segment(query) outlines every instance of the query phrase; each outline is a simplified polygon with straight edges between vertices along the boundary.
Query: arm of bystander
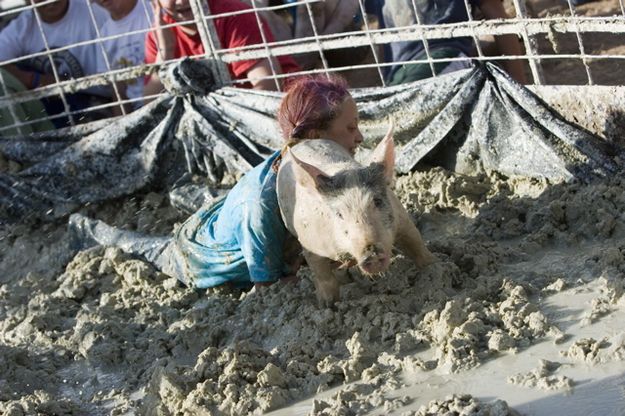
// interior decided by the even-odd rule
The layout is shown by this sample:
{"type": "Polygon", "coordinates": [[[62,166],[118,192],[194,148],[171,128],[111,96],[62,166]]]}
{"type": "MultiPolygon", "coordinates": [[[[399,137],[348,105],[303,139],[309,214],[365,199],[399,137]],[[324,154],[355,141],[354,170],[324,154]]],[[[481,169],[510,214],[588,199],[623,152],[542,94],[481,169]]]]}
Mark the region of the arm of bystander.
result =
{"type": "MultiPolygon", "coordinates": [[[[495,37],[495,42],[499,53],[503,55],[513,55],[518,56],[523,55],[523,51],[519,39],[516,35],[511,34],[507,35],[500,35],[495,37]]],[[[481,0],[478,7],[486,19],[504,19],[509,18],[506,12],[502,0],[481,0]]],[[[522,60],[504,60],[503,65],[504,69],[518,82],[522,84],[527,84],[527,79],[524,66],[522,60]]]]}
{"type": "MultiPolygon", "coordinates": [[[[151,0],[154,19],[153,26],[154,31],[152,35],[146,36],[145,54],[149,59],[147,63],[161,63],[175,58],[175,54],[176,42],[174,34],[170,29],[162,28],[166,23],[163,18],[164,11],[161,6],[158,0],[151,0]]],[[[153,73],[146,77],[144,89],[144,96],[148,97],[160,93],[163,89],[163,85],[157,73],[153,73]]],[[[152,100],[152,97],[145,100],[148,101],[152,100]]]]}

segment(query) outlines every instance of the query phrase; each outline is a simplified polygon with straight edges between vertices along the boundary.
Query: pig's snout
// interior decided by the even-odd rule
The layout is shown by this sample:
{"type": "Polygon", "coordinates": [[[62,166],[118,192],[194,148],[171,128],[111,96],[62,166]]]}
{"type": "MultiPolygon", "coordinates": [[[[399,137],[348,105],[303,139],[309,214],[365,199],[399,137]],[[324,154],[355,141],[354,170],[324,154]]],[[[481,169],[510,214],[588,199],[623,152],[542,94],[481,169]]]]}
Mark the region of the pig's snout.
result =
{"type": "Polygon", "coordinates": [[[367,247],[367,248],[362,259],[359,263],[359,266],[362,271],[367,274],[375,274],[380,273],[384,271],[388,268],[390,261],[390,257],[384,250],[380,248],[375,245],[371,245],[367,247]]]}

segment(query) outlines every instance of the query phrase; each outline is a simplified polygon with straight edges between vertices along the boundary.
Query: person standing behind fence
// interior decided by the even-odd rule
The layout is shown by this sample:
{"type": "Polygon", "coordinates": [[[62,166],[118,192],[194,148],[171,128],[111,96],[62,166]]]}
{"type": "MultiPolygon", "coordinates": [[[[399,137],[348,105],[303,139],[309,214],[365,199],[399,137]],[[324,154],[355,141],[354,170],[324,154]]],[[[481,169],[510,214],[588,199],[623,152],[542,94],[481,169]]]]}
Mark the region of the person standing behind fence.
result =
{"type": "MultiPolygon", "coordinates": [[[[146,32],[139,32],[151,28],[152,16],[152,9],[149,2],[145,0],[93,0],[99,5],[108,11],[110,16],[99,31],[102,38],[106,37],[125,34],[124,36],[102,42],[108,58],[109,68],[102,54],[98,54],[98,72],[104,72],[143,65],[145,54],[145,42],[146,32]]],[[[120,82],[117,84],[120,98],[134,100],[130,106],[126,106],[127,111],[139,108],[143,103],[143,91],[144,83],[142,77],[120,82]]]]}
{"type": "MultiPolygon", "coordinates": [[[[2,62],[45,51],[47,43],[50,49],[60,48],[97,38],[95,25],[101,26],[106,19],[106,12],[97,6],[92,8],[96,23],[94,24],[87,3],[79,0],[57,0],[57,1],[23,12],[0,32],[0,62],[2,62]],[[41,31],[35,14],[37,13],[41,21],[41,31]]],[[[98,47],[94,44],[75,46],[54,52],[52,58],[60,80],[74,79],[97,73],[97,59],[98,47]]],[[[4,65],[4,69],[11,74],[27,89],[33,89],[55,83],[51,61],[48,55],[43,55],[4,65]]],[[[85,91],[66,95],[71,110],[81,110],[89,106],[90,99],[96,96],[103,98],[110,97],[110,92],[107,88],[94,87],[85,91]]],[[[42,100],[49,115],[62,113],[65,109],[57,97],[48,97],[42,100]]],[[[67,118],[57,119],[52,120],[56,127],[67,126],[67,118]]],[[[30,0],[31,4],[36,5],[45,0],[30,0]]],[[[36,119],[42,116],[36,115],[36,119]]]]}
{"type": "MultiPolygon", "coordinates": [[[[160,28],[164,25],[193,20],[194,16],[188,0],[152,0],[154,16],[154,31],[146,35],[146,63],[162,62],[186,56],[203,55],[205,52],[198,29],[195,22],[169,28],[160,28]]],[[[217,34],[221,49],[230,49],[263,43],[262,35],[255,15],[250,7],[236,0],[207,0],[211,14],[218,15],[246,11],[250,12],[216,18],[212,20],[217,34]]],[[[276,82],[269,77],[273,76],[269,58],[233,62],[228,66],[232,80],[249,79],[247,83],[236,83],[234,86],[266,90],[276,90],[276,82]]],[[[290,56],[280,56],[275,60],[274,68],[278,74],[289,73],[299,70],[298,66],[290,56]]],[[[151,95],[162,91],[162,85],[157,75],[153,74],[147,80],[143,95],[151,95]]],[[[267,42],[273,42],[273,36],[266,23],[262,29],[267,42]]]]}
{"type": "MultiPolygon", "coordinates": [[[[314,37],[316,31],[319,36],[348,32],[360,31],[363,23],[363,17],[360,10],[359,0],[325,0],[321,2],[315,2],[305,5],[301,4],[297,6],[293,15],[293,25],[294,37],[297,39],[314,37]]],[[[370,50],[370,46],[352,47],[325,50],[324,54],[329,67],[339,67],[359,64],[363,61],[370,50]]],[[[321,68],[321,55],[317,52],[296,55],[300,65],[306,69],[321,68]]],[[[296,3],[296,0],[289,0],[288,3],[296,3]]]]}
{"type": "MultiPolygon", "coordinates": [[[[485,19],[508,18],[501,0],[386,0],[383,10],[384,23],[386,27],[403,27],[417,24],[415,12],[415,6],[419,14],[419,22],[424,25],[436,25],[469,21],[466,1],[470,6],[479,8],[485,19]]],[[[392,67],[388,75],[388,84],[395,85],[415,81],[433,76],[431,68],[429,63],[414,64],[401,64],[406,61],[427,59],[423,41],[398,41],[391,44],[392,62],[401,63],[392,67]]],[[[474,50],[474,42],[470,37],[459,38],[435,39],[427,40],[431,59],[464,58],[468,59],[448,62],[434,62],[434,69],[437,75],[471,67],[470,57],[474,50]]],[[[522,55],[521,45],[516,35],[500,35],[495,37],[495,42],[500,55],[522,55]]],[[[502,65],[507,72],[517,81],[523,84],[527,83],[523,63],[517,60],[505,60],[502,65]]]]}
{"type": "MultiPolygon", "coordinates": [[[[293,31],[288,19],[285,19],[284,15],[290,12],[282,8],[281,10],[257,10],[263,21],[267,23],[271,31],[275,41],[279,42],[293,39],[293,31]]],[[[254,6],[258,9],[260,9],[272,6],[283,5],[283,0],[240,0],[248,6],[254,6]]]]}

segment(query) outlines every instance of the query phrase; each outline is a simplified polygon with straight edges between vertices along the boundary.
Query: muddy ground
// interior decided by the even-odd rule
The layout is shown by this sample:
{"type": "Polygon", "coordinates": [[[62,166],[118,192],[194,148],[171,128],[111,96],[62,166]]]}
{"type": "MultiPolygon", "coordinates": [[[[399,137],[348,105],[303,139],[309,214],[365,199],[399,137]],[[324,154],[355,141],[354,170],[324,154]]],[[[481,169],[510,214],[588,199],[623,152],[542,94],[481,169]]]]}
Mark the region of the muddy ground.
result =
{"type": "MultiPolygon", "coordinates": [[[[587,336],[581,328],[596,328],[623,314],[625,263],[625,181],[622,174],[586,185],[551,183],[535,179],[503,177],[495,173],[467,178],[435,167],[397,178],[396,192],[411,213],[439,262],[421,271],[398,253],[389,271],[373,282],[353,272],[353,281],[342,288],[342,300],[334,310],[318,308],[308,270],[303,268],[297,284],[277,284],[259,291],[242,292],[225,289],[195,291],[114,248],[96,248],[76,254],[70,250],[65,221],[13,225],[0,228],[0,415],[58,414],[95,415],[144,414],[255,414],[281,409],[282,414],[342,415],[359,414],[433,415],[440,414],[513,415],[518,407],[528,414],[546,414],[539,400],[524,407],[508,398],[529,391],[544,399],[556,391],[574,399],[591,375],[600,377],[605,367],[620,368],[625,357],[625,329],[617,324],[587,336]],[[447,395],[431,386],[414,390],[417,378],[435,375],[442,380],[472,379],[447,395]],[[508,393],[504,402],[494,379],[479,369],[487,369],[502,362],[508,393]],[[574,299],[581,294],[585,301],[554,309],[553,302],[574,299]],[[490,394],[471,396],[477,385],[491,383],[490,394]],[[557,351],[556,357],[532,352],[557,351]],[[531,363],[522,357],[537,355],[531,363]],[[573,372],[581,366],[586,373],[573,372]]],[[[83,208],[81,213],[124,228],[165,235],[184,219],[159,192],[144,192],[128,198],[83,208]]],[[[584,83],[585,70],[552,60],[546,72],[551,79],[574,84],[584,83]]],[[[581,13],[611,14],[621,9],[617,1],[601,1],[578,7],[581,13]]],[[[559,0],[536,0],[531,11],[537,15],[567,11],[559,0]]],[[[595,42],[601,50],[621,51],[624,45],[610,38],[595,42]]],[[[623,84],[621,72],[604,69],[605,83],[623,84]]],[[[625,412],[619,401],[610,408],[616,415],[625,412]]]]}
{"type": "MultiPolygon", "coordinates": [[[[437,168],[398,178],[397,192],[416,220],[440,262],[420,271],[399,254],[388,272],[373,282],[354,273],[354,281],[342,287],[342,300],[335,310],[318,308],[307,269],[302,270],[298,284],[277,284],[257,292],[237,292],[226,290],[194,291],[155,271],[150,265],[112,248],[96,248],[71,256],[64,223],[15,226],[2,230],[0,333],[0,411],[4,414],[247,414],[273,410],[331,388],[352,382],[333,398],[314,401],[308,412],[321,415],[362,414],[377,410],[400,412],[415,399],[408,396],[393,397],[393,392],[405,385],[404,372],[467,373],[491,360],[519,353],[535,344],[556,342],[573,355],[596,357],[600,340],[581,340],[554,324],[541,307],[549,293],[574,290],[592,281],[601,281],[602,291],[585,309],[583,319],[599,321],[621,307],[625,266],[625,182],[620,176],[588,185],[554,184],[536,180],[504,178],[494,174],[467,178],[437,168]],[[414,354],[431,352],[426,360],[414,354]],[[551,265],[553,253],[559,253],[558,261],[551,265]]],[[[84,209],[84,213],[127,228],[163,234],[184,218],[168,207],[167,200],[154,192],[84,209]]],[[[468,396],[457,395],[436,406],[499,409],[488,414],[513,414],[504,402],[482,403],[468,396]]],[[[537,368],[535,376],[517,375],[511,367],[509,374],[521,388],[546,383],[569,389],[575,382],[549,378],[552,374],[537,368]]],[[[612,342],[607,360],[621,361],[625,344],[612,342]]]]}

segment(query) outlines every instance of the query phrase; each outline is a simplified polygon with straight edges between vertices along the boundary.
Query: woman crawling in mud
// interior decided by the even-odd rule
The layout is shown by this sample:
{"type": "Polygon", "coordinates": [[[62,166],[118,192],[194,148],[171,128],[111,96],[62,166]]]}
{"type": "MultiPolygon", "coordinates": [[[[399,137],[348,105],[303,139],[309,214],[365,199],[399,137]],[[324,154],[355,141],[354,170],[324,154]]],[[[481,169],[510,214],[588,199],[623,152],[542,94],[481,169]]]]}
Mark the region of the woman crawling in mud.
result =
{"type": "Polygon", "coordinates": [[[181,225],[174,235],[169,237],[153,237],[133,232],[120,230],[76,213],[70,217],[69,226],[79,249],[95,245],[117,246],[125,252],[143,257],[163,272],[191,287],[200,289],[229,284],[237,287],[262,286],[276,282],[294,280],[301,262],[299,244],[288,232],[281,218],[276,191],[277,166],[280,162],[282,153],[301,140],[324,138],[334,141],[353,154],[363,138],[358,126],[359,122],[356,105],[347,88],[347,83],[342,78],[322,76],[300,78],[291,84],[279,107],[277,117],[285,143],[283,151],[278,151],[250,171],[222,198],[210,205],[201,208],[181,225]]]}

